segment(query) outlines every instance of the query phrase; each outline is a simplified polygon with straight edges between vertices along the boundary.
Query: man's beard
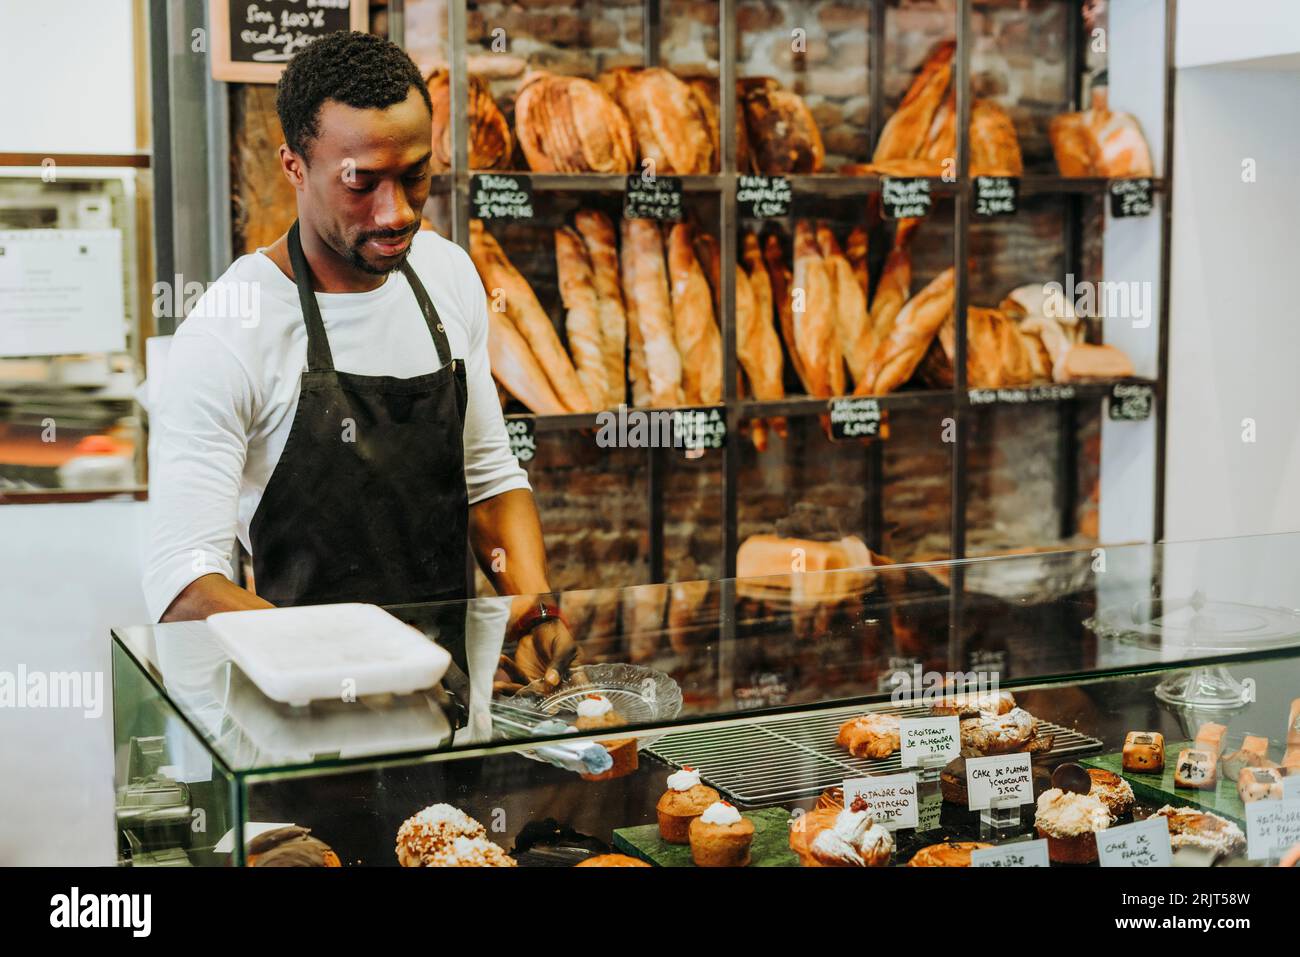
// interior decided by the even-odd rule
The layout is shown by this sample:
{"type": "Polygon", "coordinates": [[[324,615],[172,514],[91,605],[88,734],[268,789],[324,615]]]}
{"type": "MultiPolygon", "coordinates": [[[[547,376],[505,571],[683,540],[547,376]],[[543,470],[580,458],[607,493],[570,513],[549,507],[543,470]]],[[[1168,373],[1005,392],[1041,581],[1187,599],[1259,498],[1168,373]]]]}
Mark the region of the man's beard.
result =
{"type": "Polygon", "coordinates": [[[416,230],[408,230],[400,233],[382,232],[363,233],[344,250],[335,249],[347,259],[350,264],[359,270],[372,275],[386,275],[398,269],[407,260],[414,243],[407,246],[403,252],[392,260],[391,265],[378,266],[366,260],[362,254],[367,243],[373,239],[385,241],[404,239],[416,230]]]}

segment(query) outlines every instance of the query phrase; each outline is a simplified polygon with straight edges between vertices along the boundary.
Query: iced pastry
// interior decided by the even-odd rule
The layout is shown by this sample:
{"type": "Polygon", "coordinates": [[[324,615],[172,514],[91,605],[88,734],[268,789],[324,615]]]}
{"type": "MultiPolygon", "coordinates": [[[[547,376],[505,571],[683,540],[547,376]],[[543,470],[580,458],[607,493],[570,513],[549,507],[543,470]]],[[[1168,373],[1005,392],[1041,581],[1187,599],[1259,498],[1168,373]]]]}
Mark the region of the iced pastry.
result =
{"type": "Polygon", "coordinates": [[[436,804],[426,808],[404,821],[397,834],[396,855],[400,865],[406,867],[503,866],[515,866],[514,860],[488,838],[482,825],[464,812],[448,804],[436,804]]]}
{"type": "Polygon", "coordinates": [[[821,828],[808,842],[806,854],[800,854],[803,866],[849,867],[872,867],[888,865],[893,849],[893,840],[888,830],[875,821],[862,799],[858,798],[850,808],[839,811],[829,826],[821,828]]]}
{"type": "Polygon", "coordinates": [[[685,766],[667,777],[667,789],[659,799],[656,809],[660,834],[666,842],[676,844],[689,844],[689,824],[720,798],[717,791],[701,782],[699,771],[689,766],[685,766]]]}
{"type": "Polygon", "coordinates": [[[1188,807],[1176,808],[1167,804],[1155,813],[1167,819],[1172,847],[1176,849],[1182,847],[1195,847],[1223,854],[1235,853],[1245,847],[1245,837],[1236,824],[1214,814],[1188,807]]]}
{"type": "MultiPolygon", "coordinates": [[[[605,696],[594,693],[587,695],[579,701],[576,707],[577,715],[575,727],[583,731],[595,731],[606,728],[621,726],[625,721],[605,696]]],[[[599,781],[625,776],[638,768],[638,744],[635,738],[600,741],[614,761],[609,769],[600,773],[581,772],[579,777],[589,781],[599,781]]]]}
{"type": "Polygon", "coordinates": [[[341,863],[337,855],[327,844],[312,836],[309,829],[296,826],[287,826],[264,832],[258,835],[248,843],[247,867],[340,867],[341,863]]]}
{"type": "Polygon", "coordinates": [[[1126,736],[1122,752],[1123,769],[1128,772],[1141,773],[1158,773],[1164,770],[1164,742],[1163,735],[1157,732],[1145,732],[1131,731],[1126,736]]]}
{"type": "Polygon", "coordinates": [[[1091,781],[1089,795],[1100,799],[1110,813],[1112,823],[1117,820],[1132,809],[1135,799],[1131,785],[1120,775],[1102,769],[1088,768],[1087,773],[1091,781]]]}
{"type": "Polygon", "coordinates": [[[754,824],[726,801],[717,801],[705,809],[700,816],[691,821],[688,832],[692,858],[698,867],[742,867],[750,864],[750,851],[755,831],[754,824]]]}
{"type": "Polygon", "coordinates": [[[1008,713],[1016,707],[1014,696],[1009,692],[1002,691],[984,694],[974,694],[960,693],[942,698],[930,706],[930,714],[936,716],[956,715],[963,719],[979,717],[983,713],[999,715],[1008,713]]]}
{"type": "Polygon", "coordinates": [[[930,845],[920,849],[907,864],[911,867],[970,867],[972,854],[975,850],[991,848],[994,844],[979,842],[954,842],[930,845]]]}
{"type": "Polygon", "coordinates": [[[1111,821],[1111,813],[1101,799],[1091,794],[1082,794],[1051,788],[1038,798],[1035,823],[1039,836],[1047,840],[1049,860],[1055,863],[1091,863],[1097,860],[1096,832],[1109,828],[1111,821]]]}
{"type": "Polygon", "coordinates": [[[1003,714],[983,713],[975,718],[962,720],[960,726],[962,747],[984,755],[1004,754],[1023,750],[1036,735],[1037,721],[1029,712],[1017,707],[1003,714]]]}

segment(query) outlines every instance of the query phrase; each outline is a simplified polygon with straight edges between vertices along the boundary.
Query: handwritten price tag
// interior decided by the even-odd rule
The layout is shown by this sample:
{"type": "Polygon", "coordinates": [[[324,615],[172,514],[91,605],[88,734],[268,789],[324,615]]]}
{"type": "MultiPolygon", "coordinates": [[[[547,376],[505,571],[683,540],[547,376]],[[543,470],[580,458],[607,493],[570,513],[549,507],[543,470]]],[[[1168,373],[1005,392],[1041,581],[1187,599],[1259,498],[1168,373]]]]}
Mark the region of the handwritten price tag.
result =
{"type": "Polygon", "coordinates": [[[1037,839],[1029,841],[1012,843],[985,849],[978,849],[972,852],[971,867],[1046,867],[1050,866],[1046,839],[1037,839]]]}
{"type": "Polygon", "coordinates": [[[1300,800],[1291,799],[1278,801],[1255,801],[1246,805],[1248,854],[1252,860],[1265,860],[1279,856],[1288,849],[1300,842],[1300,800]]]}
{"type": "Polygon", "coordinates": [[[1096,835],[1100,867],[1168,867],[1173,863],[1167,820],[1159,816],[1153,816],[1143,821],[1099,831],[1096,835]]]}
{"type": "Polygon", "coordinates": [[[844,780],[843,787],[846,808],[851,808],[857,798],[861,797],[866,803],[876,821],[888,829],[916,828],[918,821],[917,788],[916,776],[910,773],[844,780]]]}
{"type": "Polygon", "coordinates": [[[1012,807],[1034,803],[1030,754],[1025,753],[1010,754],[978,758],[970,758],[966,760],[969,807],[972,811],[999,807],[1012,807]]]}
{"type": "Polygon", "coordinates": [[[960,755],[960,734],[959,719],[956,715],[939,717],[900,718],[901,767],[916,767],[924,760],[950,760],[960,755]]]}
{"type": "Polygon", "coordinates": [[[929,180],[924,178],[911,178],[885,177],[882,181],[882,207],[886,218],[893,219],[920,217],[928,215],[932,204],[931,185],[929,180]]]}

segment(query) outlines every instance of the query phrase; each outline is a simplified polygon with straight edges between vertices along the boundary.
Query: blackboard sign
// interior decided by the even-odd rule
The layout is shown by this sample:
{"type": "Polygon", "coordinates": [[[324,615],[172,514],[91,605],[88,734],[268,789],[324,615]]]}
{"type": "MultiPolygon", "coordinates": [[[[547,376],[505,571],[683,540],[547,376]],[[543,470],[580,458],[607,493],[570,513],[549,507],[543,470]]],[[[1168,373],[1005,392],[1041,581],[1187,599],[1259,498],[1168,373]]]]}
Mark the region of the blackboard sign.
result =
{"type": "Polygon", "coordinates": [[[1108,418],[1113,421],[1144,421],[1150,417],[1154,408],[1155,396],[1154,389],[1151,385],[1143,383],[1117,383],[1111,386],[1108,407],[1108,418]]]}
{"type": "Polygon", "coordinates": [[[1152,181],[1148,177],[1134,179],[1119,179],[1110,181],[1110,204],[1112,217],[1119,218],[1148,216],[1153,210],[1152,181]]]}
{"type": "Polygon", "coordinates": [[[831,438],[835,440],[847,440],[882,437],[883,412],[878,399],[869,397],[844,397],[831,399],[829,403],[829,411],[831,438]]]}
{"type": "Polygon", "coordinates": [[[788,180],[779,176],[741,175],[738,177],[736,201],[741,218],[756,219],[780,218],[789,216],[792,198],[792,189],[788,180]]]}
{"type": "Polygon", "coordinates": [[[929,179],[918,177],[884,177],[882,181],[882,206],[885,217],[891,219],[919,217],[927,215],[931,207],[932,199],[929,179]]]}
{"type": "Polygon", "coordinates": [[[325,34],[343,30],[367,31],[368,27],[368,0],[210,0],[211,67],[213,79],[224,81],[275,83],[289,58],[325,34]]]}
{"type": "Polygon", "coordinates": [[[632,174],[627,177],[624,198],[624,218],[629,219],[646,219],[678,222],[683,219],[683,190],[681,177],[659,176],[648,178],[640,174],[632,174]]]}
{"type": "Polygon", "coordinates": [[[727,431],[726,420],[721,408],[716,406],[705,406],[672,410],[673,432],[673,446],[690,452],[721,448],[725,445],[727,431]]]}
{"type": "Polygon", "coordinates": [[[485,173],[472,175],[470,181],[470,194],[474,218],[485,220],[528,220],[533,218],[533,201],[532,182],[530,176],[517,174],[507,175],[485,173]]]}
{"type": "Polygon", "coordinates": [[[512,452],[520,463],[530,462],[536,454],[535,425],[533,417],[510,417],[505,420],[507,434],[512,452]]]}
{"type": "Polygon", "coordinates": [[[987,217],[1012,216],[1017,212],[1020,183],[1019,177],[1003,176],[975,176],[973,202],[975,215],[987,217]]]}

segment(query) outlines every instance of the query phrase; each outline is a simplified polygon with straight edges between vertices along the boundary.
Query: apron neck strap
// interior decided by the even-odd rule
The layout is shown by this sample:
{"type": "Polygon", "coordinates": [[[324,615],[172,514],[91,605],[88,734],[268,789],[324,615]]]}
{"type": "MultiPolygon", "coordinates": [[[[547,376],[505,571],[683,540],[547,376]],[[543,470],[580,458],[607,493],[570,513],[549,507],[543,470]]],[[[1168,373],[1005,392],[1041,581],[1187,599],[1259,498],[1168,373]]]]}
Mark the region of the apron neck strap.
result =
{"type": "MultiPolygon", "coordinates": [[[[334,366],[331,352],[315,294],[311,284],[309,268],[300,242],[299,223],[295,220],[288,233],[288,249],[307,332],[307,362],[309,371],[334,371],[334,366]]],[[[403,261],[400,268],[417,300],[436,347],[441,365],[446,365],[452,361],[451,350],[444,326],[431,300],[408,259],[403,261]]]]}
{"type": "Polygon", "coordinates": [[[307,333],[307,366],[309,371],[334,371],[334,366],[331,352],[316,298],[311,282],[309,269],[300,241],[299,224],[296,219],[288,233],[288,249],[307,333]]]}

